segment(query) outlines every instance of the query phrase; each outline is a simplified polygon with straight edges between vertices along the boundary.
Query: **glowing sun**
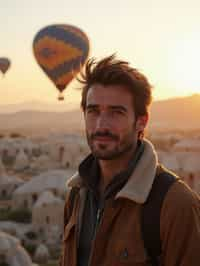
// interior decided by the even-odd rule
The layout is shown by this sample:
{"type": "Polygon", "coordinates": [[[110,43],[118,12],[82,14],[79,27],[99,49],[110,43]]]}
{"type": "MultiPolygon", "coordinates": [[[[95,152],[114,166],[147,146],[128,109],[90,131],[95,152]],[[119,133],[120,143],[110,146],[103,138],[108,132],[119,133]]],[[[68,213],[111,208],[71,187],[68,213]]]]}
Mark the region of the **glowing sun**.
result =
{"type": "Polygon", "coordinates": [[[176,47],[171,54],[170,59],[169,57],[170,62],[169,73],[168,72],[170,81],[174,84],[174,88],[176,88],[176,91],[181,95],[200,93],[200,35],[199,38],[189,38],[186,40],[182,41],[176,45],[176,47]]]}

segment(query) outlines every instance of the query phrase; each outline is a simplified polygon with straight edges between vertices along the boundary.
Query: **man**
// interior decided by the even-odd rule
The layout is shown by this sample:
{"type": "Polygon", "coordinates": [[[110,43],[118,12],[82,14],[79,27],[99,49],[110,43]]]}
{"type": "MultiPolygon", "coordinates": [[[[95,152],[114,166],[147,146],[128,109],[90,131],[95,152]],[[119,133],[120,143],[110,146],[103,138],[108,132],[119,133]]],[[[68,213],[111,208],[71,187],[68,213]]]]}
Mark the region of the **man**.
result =
{"type": "MultiPolygon", "coordinates": [[[[87,62],[85,74],[82,78],[83,87],[81,104],[84,114],[87,138],[91,153],[80,165],[77,173],[68,181],[68,190],[65,207],[63,247],[61,266],[140,266],[154,265],[175,266],[195,266],[200,265],[200,209],[198,196],[193,192],[179,179],[172,174],[168,173],[174,180],[164,198],[159,220],[161,245],[160,264],[154,263],[145,247],[142,222],[142,216],[143,208],[149,197],[156,177],[162,177],[166,170],[159,166],[156,153],[152,144],[147,140],[143,138],[143,133],[148,121],[148,108],[151,102],[151,87],[146,77],[137,70],[130,67],[127,62],[119,61],[113,55],[98,62],[91,60],[87,62]]],[[[149,221],[152,215],[148,215],[149,221]]],[[[148,218],[145,222],[148,226],[148,218]]]]}

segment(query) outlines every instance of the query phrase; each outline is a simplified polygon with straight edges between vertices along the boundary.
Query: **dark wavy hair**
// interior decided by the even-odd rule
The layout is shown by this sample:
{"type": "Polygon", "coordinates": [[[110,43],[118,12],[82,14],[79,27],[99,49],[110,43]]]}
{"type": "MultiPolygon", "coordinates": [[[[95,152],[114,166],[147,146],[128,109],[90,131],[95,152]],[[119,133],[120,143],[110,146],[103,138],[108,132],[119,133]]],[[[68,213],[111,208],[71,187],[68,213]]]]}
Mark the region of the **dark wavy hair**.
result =
{"type": "Polygon", "coordinates": [[[136,117],[136,119],[140,116],[148,114],[148,108],[152,100],[152,92],[151,94],[152,87],[149,82],[147,78],[140,72],[135,68],[130,67],[129,63],[125,61],[121,61],[116,59],[116,55],[114,54],[97,62],[95,58],[92,58],[87,61],[85,68],[85,72],[82,72],[79,81],[83,84],[82,88],[82,92],[81,107],[84,112],[86,107],[87,92],[92,85],[96,84],[100,84],[104,86],[115,85],[121,85],[127,87],[133,96],[133,105],[136,117]]]}

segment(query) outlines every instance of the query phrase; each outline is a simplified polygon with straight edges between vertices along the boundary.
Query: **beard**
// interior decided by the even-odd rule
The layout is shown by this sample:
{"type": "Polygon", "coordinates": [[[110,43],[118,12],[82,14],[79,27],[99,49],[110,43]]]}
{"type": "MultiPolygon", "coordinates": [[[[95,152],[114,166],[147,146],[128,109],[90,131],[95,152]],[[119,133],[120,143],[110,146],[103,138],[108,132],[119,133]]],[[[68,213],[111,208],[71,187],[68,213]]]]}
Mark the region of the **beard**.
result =
{"type": "Polygon", "coordinates": [[[119,136],[116,135],[108,131],[104,132],[97,132],[93,134],[89,134],[87,131],[86,133],[88,144],[90,148],[93,155],[94,156],[98,159],[103,160],[113,160],[122,157],[127,153],[134,150],[136,146],[137,140],[138,139],[134,137],[134,131],[132,130],[125,135],[120,140],[119,136]],[[105,137],[110,138],[110,143],[95,143],[95,138],[97,137],[105,137]]]}

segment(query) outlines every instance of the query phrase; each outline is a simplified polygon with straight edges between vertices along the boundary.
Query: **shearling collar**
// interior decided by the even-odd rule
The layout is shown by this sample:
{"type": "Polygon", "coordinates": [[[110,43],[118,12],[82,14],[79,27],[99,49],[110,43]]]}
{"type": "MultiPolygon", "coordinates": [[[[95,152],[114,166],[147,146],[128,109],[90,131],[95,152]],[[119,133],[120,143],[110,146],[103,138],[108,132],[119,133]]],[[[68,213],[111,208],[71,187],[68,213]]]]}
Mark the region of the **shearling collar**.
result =
{"type": "MultiPolygon", "coordinates": [[[[154,148],[150,141],[149,141],[145,139],[143,140],[144,144],[144,151],[134,171],[130,177],[128,181],[122,189],[116,194],[116,198],[127,198],[141,204],[145,202],[150,192],[156,173],[156,171],[158,163],[157,156],[154,148]]],[[[81,187],[83,186],[83,181],[81,177],[80,177],[78,173],[74,174],[67,183],[67,187],[72,187],[76,186],[81,187]]]]}

